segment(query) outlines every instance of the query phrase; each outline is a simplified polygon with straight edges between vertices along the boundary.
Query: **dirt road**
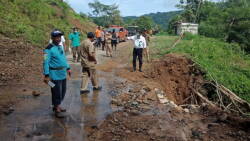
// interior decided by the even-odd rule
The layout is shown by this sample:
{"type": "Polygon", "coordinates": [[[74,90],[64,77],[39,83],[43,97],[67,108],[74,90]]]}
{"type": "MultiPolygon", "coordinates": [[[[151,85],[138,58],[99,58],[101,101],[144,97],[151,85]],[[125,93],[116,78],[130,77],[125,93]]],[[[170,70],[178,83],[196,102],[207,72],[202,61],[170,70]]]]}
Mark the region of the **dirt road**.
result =
{"type": "MultiPolygon", "coordinates": [[[[87,140],[110,141],[124,141],[128,140],[133,141],[147,141],[151,140],[170,141],[192,141],[190,140],[219,141],[240,140],[245,141],[250,140],[249,120],[244,120],[240,118],[236,119],[225,113],[211,108],[206,105],[196,106],[189,104],[185,106],[186,99],[191,95],[190,89],[198,87],[204,81],[202,76],[203,74],[192,67],[192,62],[184,57],[179,55],[168,55],[165,59],[149,64],[145,64],[144,72],[131,72],[130,68],[132,44],[129,42],[119,44],[118,51],[114,52],[114,57],[110,58],[106,57],[104,51],[98,50],[99,70],[100,82],[103,87],[103,91],[95,92],[91,91],[89,95],[80,95],[80,86],[81,80],[80,65],[75,63],[70,63],[73,70],[73,76],[68,82],[68,90],[63,105],[68,111],[68,116],[64,119],[55,119],[50,106],[51,105],[49,87],[39,87],[38,91],[42,93],[39,97],[33,97],[31,94],[23,95],[19,98],[22,101],[14,107],[15,111],[12,114],[4,116],[0,122],[0,135],[4,140],[9,141],[15,140],[22,141],[54,140],[65,141],[78,141],[87,140]],[[184,107],[178,106],[184,104],[184,107]]],[[[72,62],[70,57],[68,62],[72,62]]],[[[92,85],[89,85],[90,90],[92,85]]]]}

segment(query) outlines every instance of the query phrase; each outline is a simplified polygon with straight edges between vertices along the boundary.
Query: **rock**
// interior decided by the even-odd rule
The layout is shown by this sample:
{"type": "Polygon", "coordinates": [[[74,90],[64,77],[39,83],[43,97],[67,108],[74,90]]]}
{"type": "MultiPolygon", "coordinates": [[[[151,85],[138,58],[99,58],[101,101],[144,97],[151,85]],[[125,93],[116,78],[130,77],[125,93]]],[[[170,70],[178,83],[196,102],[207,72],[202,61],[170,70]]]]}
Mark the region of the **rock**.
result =
{"type": "Polygon", "coordinates": [[[220,126],[220,124],[216,123],[210,123],[206,126],[209,128],[213,127],[220,126]]]}
{"type": "Polygon", "coordinates": [[[184,112],[186,113],[190,113],[189,109],[186,109],[185,107],[184,112]]]}
{"type": "Polygon", "coordinates": [[[35,97],[41,96],[40,95],[40,93],[36,91],[32,91],[32,95],[35,97]]]}
{"type": "Polygon", "coordinates": [[[130,134],[132,132],[130,130],[126,130],[125,133],[130,134]]]}
{"type": "Polygon", "coordinates": [[[140,115],[141,113],[139,111],[135,110],[131,110],[130,113],[131,115],[136,116],[140,115]]]}
{"type": "Polygon", "coordinates": [[[14,112],[14,108],[12,107],[10,107],[5,109],[4,108],[3,113],[7,116],[14,112]]]}
{"type": "Polygon", "coordinates": [[[132,106],[138,106],[140,104],[138,102],[134,101],[133,103],[132,101],[132,106]]]}

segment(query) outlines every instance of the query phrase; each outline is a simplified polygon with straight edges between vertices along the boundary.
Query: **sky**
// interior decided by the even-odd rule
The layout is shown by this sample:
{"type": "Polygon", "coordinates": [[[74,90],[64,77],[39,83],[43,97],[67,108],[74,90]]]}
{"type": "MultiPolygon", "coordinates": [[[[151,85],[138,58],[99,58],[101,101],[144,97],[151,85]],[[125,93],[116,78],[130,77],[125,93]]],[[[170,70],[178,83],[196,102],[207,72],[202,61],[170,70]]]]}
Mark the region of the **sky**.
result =
{"type": "MultiPolygon", "coordinates": [[[[179,0],[99,0],[101,3],[111,5],[109,4],[114,4],[114,3],[119,5],[119,10],[121,11],[121,15],[124,16],[140,16],[144,14],[160,12],[166,12],[170,11],[179,10],[174,6],[179,3],[179,0]]],[[[91,10],[88,5],[88,3],[95,1],[93,0],[65,0],[77,13],[82,12],[87,14],[87,13],[91,12],[91,10]]],[[[214,1],[220,1],[218,0],[211,0],[214,1]]]]}

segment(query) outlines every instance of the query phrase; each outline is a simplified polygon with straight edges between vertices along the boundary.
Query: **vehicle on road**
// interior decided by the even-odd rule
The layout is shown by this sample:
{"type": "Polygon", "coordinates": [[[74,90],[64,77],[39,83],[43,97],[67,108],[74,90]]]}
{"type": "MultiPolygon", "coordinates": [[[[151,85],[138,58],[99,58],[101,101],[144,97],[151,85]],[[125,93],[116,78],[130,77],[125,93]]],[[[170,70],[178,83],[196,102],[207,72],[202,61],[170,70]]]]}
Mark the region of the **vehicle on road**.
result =
{"type": "Polygon", "coordinates": [[[127,28],[128,32],[128,36],[132,36],[136,35],[137,32],[139,27],[137,26],[128,26],[127,28]]]}

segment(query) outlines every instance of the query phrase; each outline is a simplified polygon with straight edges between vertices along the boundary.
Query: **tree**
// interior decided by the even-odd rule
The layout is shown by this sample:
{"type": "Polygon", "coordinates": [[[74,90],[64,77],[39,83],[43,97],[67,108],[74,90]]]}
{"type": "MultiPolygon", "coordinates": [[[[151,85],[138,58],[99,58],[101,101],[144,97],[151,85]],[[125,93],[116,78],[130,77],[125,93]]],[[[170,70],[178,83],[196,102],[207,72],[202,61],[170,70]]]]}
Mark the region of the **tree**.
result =
{"type": "Polygon", "coordinates": [[[123,23],[122,18],[121,18],[119,9],[118,5],[114,4],[110,5],[107,5],[103,4],[97,0],[96,0],[92,3],[90,3],[88,4],[91,9],[93,9],[92,12],[91,14],[90,12],[90,17],[92,17],[95,23],[102,26],[108,26],[112,24],[121,25],[123,23]]]}
{"type": "Polygon", "coordinates": [[[154,23],[152,19],[152,18],[146,16],[143,16],[139,17],[139,18],[135,20],[135,25],[137,25],[138,26],[140,30],[151,30],[154,25],[154,23]]]}

